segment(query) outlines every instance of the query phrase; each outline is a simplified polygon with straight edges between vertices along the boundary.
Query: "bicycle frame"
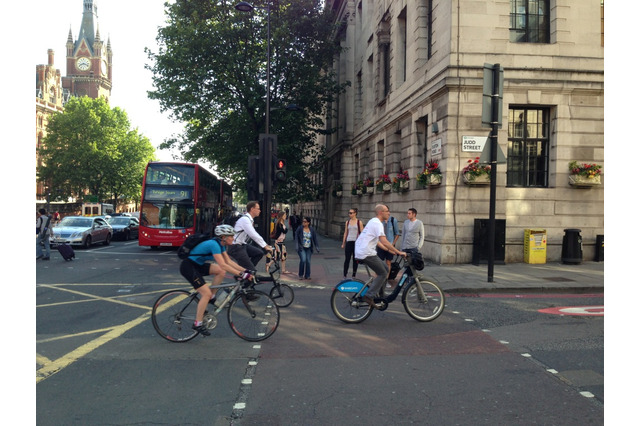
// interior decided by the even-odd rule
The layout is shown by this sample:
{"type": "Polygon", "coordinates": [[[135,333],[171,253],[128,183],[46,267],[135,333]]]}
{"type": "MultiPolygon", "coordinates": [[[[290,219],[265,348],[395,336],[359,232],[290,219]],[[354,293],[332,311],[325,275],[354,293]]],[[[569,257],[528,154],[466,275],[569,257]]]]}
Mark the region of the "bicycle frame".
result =
{"type": "MultiPolygon", "coordinates": [[[[384,297],[380,297],[374,296],[374,302],[384,304],[379,309],[380,311],[387,309],[388,305],[396,299],[401,290],[405,289],[405,284],[409,283],[411,278],[414,278],[416,274],[412,265],[404,259],[403,273],[392,293],[384,297]]],[[[371,283],[375,279],[371,275],[369,267],[363,263],[370,278],[365,282],[355,278],[344,280],[337,285],[336,288],[339,292],[350,293],[357,292],[354,299],[364,296],[367,292],[371,283]]],[[[419,296],[424,297],[424,293],[419,296]]]]}

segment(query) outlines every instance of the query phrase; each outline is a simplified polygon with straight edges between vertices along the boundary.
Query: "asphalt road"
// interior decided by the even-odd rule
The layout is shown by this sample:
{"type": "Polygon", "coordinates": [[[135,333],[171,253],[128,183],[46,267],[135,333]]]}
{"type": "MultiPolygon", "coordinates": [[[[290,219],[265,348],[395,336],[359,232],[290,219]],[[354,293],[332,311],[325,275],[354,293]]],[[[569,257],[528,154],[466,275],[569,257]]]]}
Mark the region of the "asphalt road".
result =
{"type": "Polygon", "coordinates": [[[604,423],[603,316],[557,315],[538,311],[550,307],[603,305],[602,296],[585,297],[449,297],[444,314],[432,323],[420,323],[408,317],[398,299],[386,312],[375,312],[363,324],[347,325],[335,319],[329,305],[330,287],[308,284],[295,288],[296,298],[291,307],[281,309],[281,325],[272,337],[258,344],[241,340],[231,332],[223,316],[211,336],[179,345],[164,340],[154,331],[149,317],[154,298],[169,288],[188,288],[178,272],[179,261],[173,251],[155,251],[138,247],[134,240],[77,251],[77,260],[66,263],[53,253],[51,262],[37,262],[36,417],[38,425],[65,425],[196,424],[200,425],[451,424],[467,425],[528,424],[586,425],[604,423]]]}

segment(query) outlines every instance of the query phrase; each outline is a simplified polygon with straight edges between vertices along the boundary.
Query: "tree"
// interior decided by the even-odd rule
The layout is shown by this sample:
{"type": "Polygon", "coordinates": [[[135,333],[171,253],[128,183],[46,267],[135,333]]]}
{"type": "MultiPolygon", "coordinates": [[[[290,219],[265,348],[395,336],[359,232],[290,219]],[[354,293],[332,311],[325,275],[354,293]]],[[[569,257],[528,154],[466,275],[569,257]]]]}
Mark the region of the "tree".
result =
{"type": "Polygon", "coordinates": [[[132,196],[140,193],[144,168],[147,162],[154,159],[154,149],[149,140],[138,133],[137,129],[131,130],[129,120],[125,112],[117,107],[112,110],[103,98],[95,99],[83,97],[70,99],[63,112],[52,117],[48,125],[48,133],[40,150],[42,165],[37,168],[38,179],[54,189],[58,199],[66,199],[70,197],[82,197],[86,191],[102,200],[113,198],[115,204],[121,195],[132,196]]]}
{"type": "MultiPolygon", "coordinates": [[[[252,14],[234,10],[235,2],[203,0],[179,0],[165,6],[167,10],[167,25],[158,30],[158,53],[147,50],[155,90],[149,92],[149,97],[159,101],[162,109],[187,124],[184,133],[178,138],[164,141],[160,148],[179,148],[185,160],[196,162],[202,160],[211,163],[223,179],[234,181],[238,187],[245,188],[248,156],[259,154],[259,133],[265,133],[267,29],[265,11],[256,8],[252,14]]],[[[271,58],[269,99],[271,107],[270,133],[278,135],[278,156],[287,160],[289,179],[287,185],[278,186],[275,197],[283,201],[303,197],[311,191],[308,175],[317,168],[323,156],[316,144],[318,135],[325,134],[324,119],[328,114],[326,107],[343,88],[336,84],[331,66],[340,46],[335,43],[332,20],[323,10],[321,0],[281,0],[264,2],[271,5],[271,58]],[[298,105],[295,112],[284,108],[292,104],[298,105]]]]}

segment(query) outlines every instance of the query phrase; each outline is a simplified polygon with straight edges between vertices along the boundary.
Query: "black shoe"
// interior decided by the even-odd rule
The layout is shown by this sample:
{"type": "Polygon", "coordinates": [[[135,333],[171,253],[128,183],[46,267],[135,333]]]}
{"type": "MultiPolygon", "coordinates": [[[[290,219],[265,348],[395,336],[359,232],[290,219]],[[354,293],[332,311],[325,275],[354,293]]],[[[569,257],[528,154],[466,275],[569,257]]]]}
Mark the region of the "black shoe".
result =
{"type": "Polygon", "coordinates": [[[43,257],[42,260],[50,260],[50,257],[43,257]]]}
{"type": "Polygon", "coordinates": [[[207,328],[203,325],[197,326],[194,324],[193,326],[192,324],[192,329],[196,330],[199,333],[205,336],[209,336],[210,334],[210,333],[207,328]]]}

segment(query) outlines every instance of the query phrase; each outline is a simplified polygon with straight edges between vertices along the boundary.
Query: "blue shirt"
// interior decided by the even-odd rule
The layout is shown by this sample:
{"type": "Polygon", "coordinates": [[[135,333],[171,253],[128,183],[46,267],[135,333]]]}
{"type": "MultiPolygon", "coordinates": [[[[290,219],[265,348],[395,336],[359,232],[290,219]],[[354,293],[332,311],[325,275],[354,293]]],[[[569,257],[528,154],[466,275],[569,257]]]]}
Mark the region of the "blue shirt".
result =
{"type": "Polygon", "coordinates": [[[213,260],[213,254],[221,254],[226,252],[226,247],[222,246],[217,239],[211,239],[198,244],[191,252],[196,254],[188,258],[202,266],[207,260],[213,260]]]}
{"type": "Polygon", "coordinates": [[[400,232],[397,221],[392,215],[386,222],[382,222],[385,229],[385,235],[388,241],[393,244],[395,236],[400,234],[400,232]]]}

